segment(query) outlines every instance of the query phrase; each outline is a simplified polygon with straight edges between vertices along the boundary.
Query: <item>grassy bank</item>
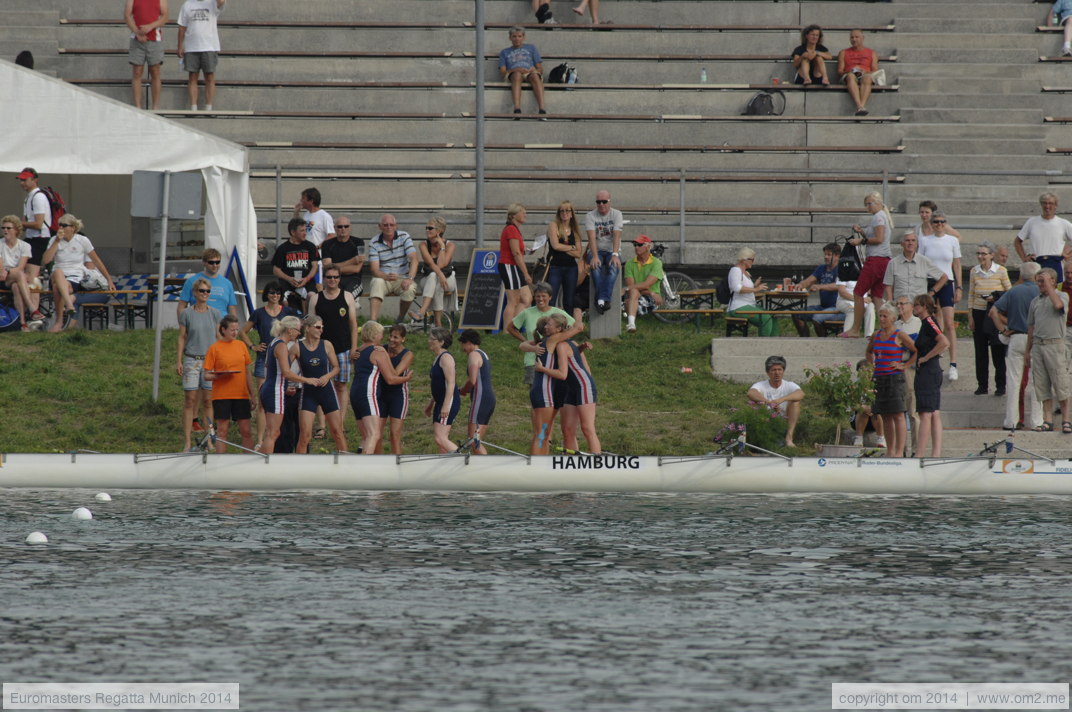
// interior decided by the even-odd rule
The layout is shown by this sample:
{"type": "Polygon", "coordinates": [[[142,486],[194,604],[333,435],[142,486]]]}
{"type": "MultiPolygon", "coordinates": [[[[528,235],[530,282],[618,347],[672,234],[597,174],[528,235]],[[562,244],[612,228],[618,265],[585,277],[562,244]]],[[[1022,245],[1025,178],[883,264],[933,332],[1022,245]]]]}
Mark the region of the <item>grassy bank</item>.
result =
{"type": "MultiPolygon", "coordinates": [[[[151,402],[153,332],[146,330],[120,332],[76,330],[56,335],[37,332],[4,335],[0,342],[0,397],[7,413],[0,438],[0,452],[65,452],[82,448],[106,452],[175,452],[181,448],[181,387],[173,366],[177,331],[164,331],[159,402],[151,402]]],[[[605,451],[634,454],[701,454],[715,449],[711,438],[734,416],[730,408],[743,405],[745,386],[711,378],[708,348],[712,332],[696,333],[690,326],[671,326],[644,320],[638,333],[616,340],[598,341],[588,356],[597,382],[599,399],[598,427],[605,451]],[[692,368],[692,374],[682,374],[682,367],[692,368]]],[[[491,359],[498,405],[487,441],[526,453],[531,435],[528,390],[521,382],[522,368],[516,341],[507,335],[486,336],[484,346],[491,359]]],[[[427,372],[431,359],[423,334],[414,333],[407,344],[416,355],[412,405],[404,440],[406,452],[434,452],[430,423],[423,413],[429,392],[427,372]]],[[[797,443],[829,442],[833,432],[833,423],[814,411],[805,413],[796,438],[797,443]]],[[[348,443],[355,449],[359,441],[355,422],[349,415],[346,424],[348,443]]],[[[464,439],[464,416],[460,416],[453,430],[456,442],[464,439]]],[[[461,363],[463,355],[456,342],[452,351],[461,363]]],[[[329,448],[331,439],[313,444],[329,448]]],[[[757,355],[757,380],[762,367],[757,355]]]]}

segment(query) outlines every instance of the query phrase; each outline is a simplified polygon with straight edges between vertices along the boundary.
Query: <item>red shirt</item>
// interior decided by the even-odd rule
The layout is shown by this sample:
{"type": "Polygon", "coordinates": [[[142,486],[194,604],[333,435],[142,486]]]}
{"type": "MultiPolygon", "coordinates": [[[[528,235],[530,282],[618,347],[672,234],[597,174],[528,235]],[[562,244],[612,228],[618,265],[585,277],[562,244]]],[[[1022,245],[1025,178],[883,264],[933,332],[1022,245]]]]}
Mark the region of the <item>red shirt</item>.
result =
{"type": "Polygon", "coordinates": [[[515,265],[516,263],[509,245],[510,241],[515,240],[518,242],[518,248],[521,254],[524,255],[525,247],[522,235],[517,226],[512,223],[508,223],[504,228],[501,234],[500,243],[499,264],[515,265]]]}
{"type": "MultiPolygon", "coordinates": [[[[160,0],[134,0],[133,4],[132,13],[135,25],[139,27],[152,23],[159,19],[161,15],[160,8],[160,0]]],[[[157,28],[147,35],[148,41],[159,41],[162,39],[161,28],[157,28]]]]}
{"type": "Polygon", "coordinates": [[[855,49],[850,47],[842,51],[844,59],[844,67],[846,73],[852,72],[853,68],[858,67],[864,72],[871,72],[875,55],[874,50],[867,48],[855,49]]]}

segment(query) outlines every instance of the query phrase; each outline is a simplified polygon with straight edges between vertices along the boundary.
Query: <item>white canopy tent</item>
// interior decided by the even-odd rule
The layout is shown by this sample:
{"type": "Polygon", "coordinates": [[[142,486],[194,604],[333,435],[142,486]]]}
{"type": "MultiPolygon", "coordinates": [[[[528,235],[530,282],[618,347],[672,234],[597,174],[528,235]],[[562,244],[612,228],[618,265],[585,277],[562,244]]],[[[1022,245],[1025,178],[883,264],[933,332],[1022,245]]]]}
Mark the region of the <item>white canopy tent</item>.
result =
{"type": "Polygon", "coordinates": [[[256,289],[257,249],[256,218],[250,193],[248,155],[245,147],[177,123],[6,61],[0,61],[0,84],[13,104],[0,115],[0,172],[15,173],[30,165],[41,173],[77,175],[131,175],[135,170],[176,172],[199,170],[204,178],[206,200],[205,229],[206,246],[215,247],[228,258],[236,248],[250,290],[256,289]]]}

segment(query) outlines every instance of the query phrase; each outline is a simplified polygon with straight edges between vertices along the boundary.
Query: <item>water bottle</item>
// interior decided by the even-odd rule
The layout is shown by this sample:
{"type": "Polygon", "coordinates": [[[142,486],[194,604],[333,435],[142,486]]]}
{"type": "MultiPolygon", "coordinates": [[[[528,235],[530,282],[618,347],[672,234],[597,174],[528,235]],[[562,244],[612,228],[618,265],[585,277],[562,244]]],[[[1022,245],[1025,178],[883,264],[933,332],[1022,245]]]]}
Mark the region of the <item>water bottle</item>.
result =
{"type": "Polygon", "coordinates": [[[707,74],[706,67],[702,67],[700,77],[700,82],[703,83],[707,83],[708,79],[707,74]]]}

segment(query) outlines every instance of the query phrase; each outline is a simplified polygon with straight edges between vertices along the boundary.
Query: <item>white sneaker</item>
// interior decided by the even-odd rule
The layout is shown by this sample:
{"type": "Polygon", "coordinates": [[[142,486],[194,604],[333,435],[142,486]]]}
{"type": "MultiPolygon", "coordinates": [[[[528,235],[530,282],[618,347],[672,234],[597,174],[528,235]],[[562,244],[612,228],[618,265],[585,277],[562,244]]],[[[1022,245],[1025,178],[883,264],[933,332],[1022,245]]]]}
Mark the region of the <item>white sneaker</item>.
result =
{"type": "Polygon", "coordinates": [[[959,377],[957,368],[954,364],[949,367],[948,380],[952,382],[957,381],[959,377]]]}
{"type": "Polygon", "coordinates": [[[859,435],[855,435],[852,444],[854,447],[858,447],[863,446],[864,442],[863,437],[859,435]]]}
{"type": "Polygon", "coordinates": [[[1066,45],[1062,49],[1061,56],[1067,57],[1072,56],[1072,46],[1066,45]]]}
{"type": "Polygon", "coordinates": [[[886,439],[882,436],[877,436],[876,441],[876,445],[883,448],[887,447],[886,439]]]}

